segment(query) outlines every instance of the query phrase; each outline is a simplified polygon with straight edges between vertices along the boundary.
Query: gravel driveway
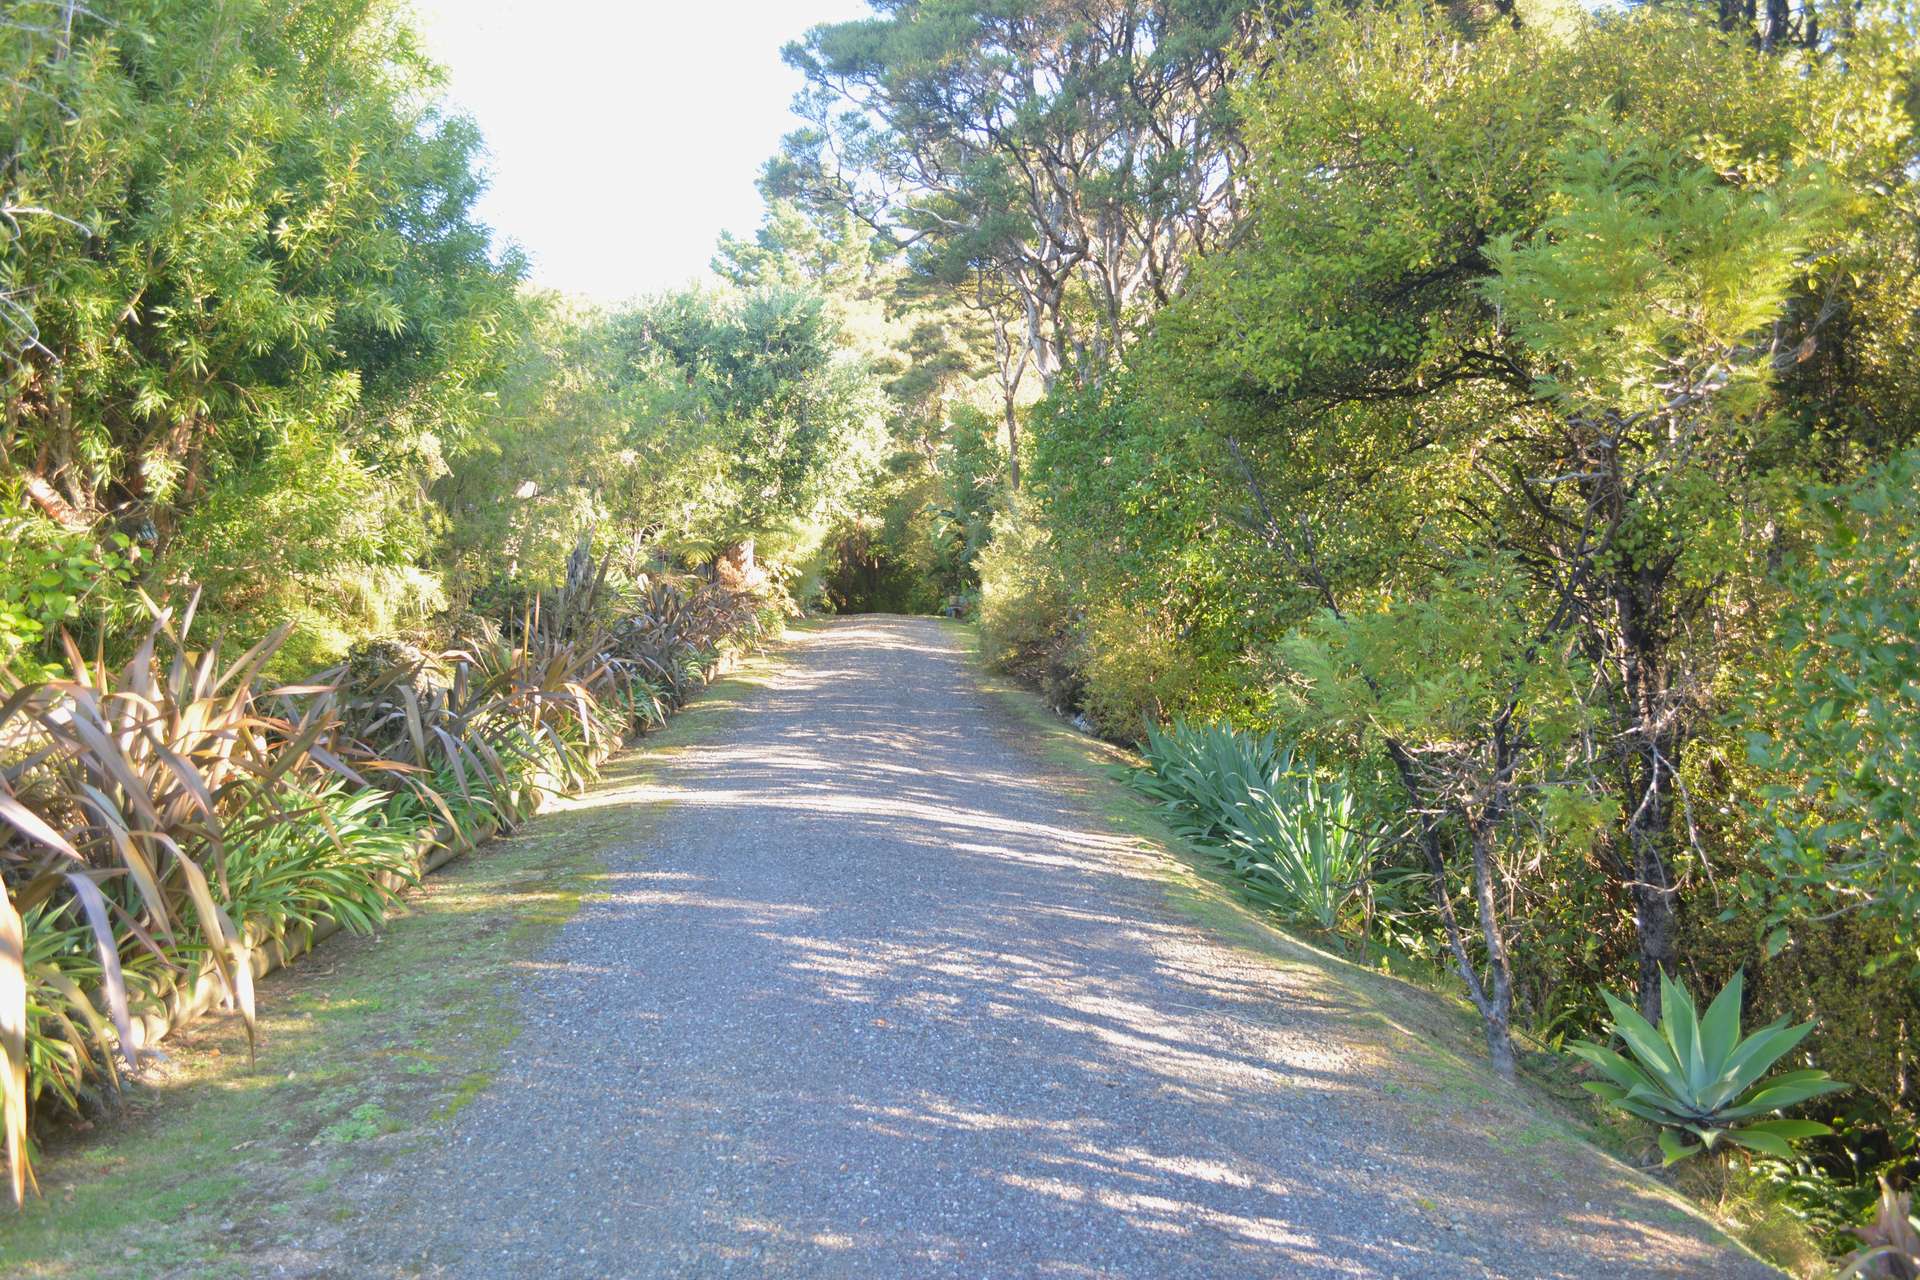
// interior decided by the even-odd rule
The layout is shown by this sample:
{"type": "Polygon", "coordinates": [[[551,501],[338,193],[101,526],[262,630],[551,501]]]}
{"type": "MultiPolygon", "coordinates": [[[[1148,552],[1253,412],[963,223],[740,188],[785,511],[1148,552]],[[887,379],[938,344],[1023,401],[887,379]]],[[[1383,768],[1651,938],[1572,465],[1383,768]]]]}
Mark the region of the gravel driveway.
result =
{"type": "Polygon", "coordinates": [[[1718,1245],[1669,1203],[1464,1062],[1395,1026],[1352,977],[1234,944],[1170,900],[1165,862],[1105,824],[1019,720],[979,686],[959,630],[931,619],[846,619],[798,638],[775,676],[713,715],[701,740],[648,764],[645,748],[583,803],[632,807],[634,835],[606,850],[607,897],[585,907],[523,981],[525,1027],[499,1076],[435,1140],[379,1175],[343,1234],[346,1273],[475,1277],[809,1276],[1308,1277],[1747,1277],[1774,1273],[1718,1245]]]}

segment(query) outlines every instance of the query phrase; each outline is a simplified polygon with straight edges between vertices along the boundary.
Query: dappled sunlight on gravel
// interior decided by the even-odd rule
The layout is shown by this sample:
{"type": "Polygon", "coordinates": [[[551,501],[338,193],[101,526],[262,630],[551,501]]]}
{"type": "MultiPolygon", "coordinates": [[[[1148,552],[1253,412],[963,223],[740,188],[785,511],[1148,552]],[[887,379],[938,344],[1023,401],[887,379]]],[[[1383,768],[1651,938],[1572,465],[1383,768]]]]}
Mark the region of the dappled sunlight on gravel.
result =
{"type": "Polygon", "coordinates": [[[363,1216],[337,1247],[351,1275],[700,1275],[1182,1277],[1742,1277],[1765,1272],[1709,1243],[1663,1199],[1641,1206],[1636,1182],[1470,1064],[1413,1037],[1358,986],[1311,959],[1230,939],[1174,904],[1179,868],[1093,808],[1090,783],[1035,749],[1039,733],[975,680],[958,629],[933,621],[871,618],[803,632],[772,674],[690,714],[695,730],[616,763],[605,786],[569,806],[607,833],[599,890],[549,954],[521,970],[525,1030],[495,1084],[463,1111],[447,1138],[354,1185],[363,1216]]]}

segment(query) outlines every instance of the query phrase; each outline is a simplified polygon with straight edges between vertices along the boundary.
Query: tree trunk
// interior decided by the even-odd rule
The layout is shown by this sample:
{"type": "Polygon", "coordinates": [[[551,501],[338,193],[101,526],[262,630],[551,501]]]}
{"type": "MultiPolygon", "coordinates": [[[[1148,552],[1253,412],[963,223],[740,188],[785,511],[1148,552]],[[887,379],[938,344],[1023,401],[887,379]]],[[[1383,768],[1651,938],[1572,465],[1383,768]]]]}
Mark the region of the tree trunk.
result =
{"type": "Polygon", "coordinates": [[[1672,778],[1669,772],[1651,758],[1639,776],[1635,793],[1642,797],[1626,828],[1633,877],[1632,894],[1639,952],[1638,1001],[1642,1015],[1657,1026],[1661,1018],[1661,975],[1674,969],[1677,895],[1669,864],[1661,849],[1671,821],[1672,778]]]}
{"type": "Polygon", "coordinates": [[[1684,744],[1662,629],[1656,622],[1656,603],[1666,591],[1671,565],[1657,563],[1627,568],[1613,584],[1615,635],[1623,701],[1619,740],[1627,757],[1620,769],[1630,808],[1624,827],[1639,955],[1638,997],[1641,1013],[1657,1026],[1660,1020],[1661,974],[1673,971],[1678,895],[1666,849],[1673,817],[1674,768],[1684,744]]]}
{"type": "MultiPolygon", "coordinates": [[[[1515,1075],[1516,1063],[1511,1036],[1512,988],[1510,966],[1493,888],[1490,848],[1492,837],[1484,822],[1469,824],[1473,831],[1474,888],[1483,939],[1489,955],[1489,973],[1485,982],[1471,960],[1453,907],[1441,834],[1433,817],[1425,811],[1417,814],[1420,843],[1430,873],[1433,898],[1445,927],[1455,967],[1481,1017],[1492,1066],[1505,1079],[1515,1075]]],[[[1416,809],[1424,808],[1425,799],[1411,755],[1396,741],[1388,739],[1387,750],[1410,802],[1416,809]]]]}
{"type": "Polygon", "coordinates": [[[1766,15],[1761,40],[1761,49],[1771,51],[1785,46],[1789,39],[1790,14],[1787,0],[1766,0],[1766,15]]]}
{"type": "Polygon", "coordinates": [[[1493,881],[1493,843],[1497,836],[1496,819],[1484,818],[1472,827],[1474,887],[1483,940],[1488,952],[1487,980],[1476,1001],[1480,1010],[1492,1066],[1503,1078],[1512,1079],[1517,1068],[1511,1034],[1512,986],[1510,962],[1504,939],[1493,881]]]}
{"type": "Polygon", "coordinates": [[[1009,394],[1004,398],[1004,407],[1008,441],[1009,473],[1009,485],[1012,490],[1019,491],[1021,481],[1019,447],[1019,432],[1016,408],[1013,395],[1009,394]]]}

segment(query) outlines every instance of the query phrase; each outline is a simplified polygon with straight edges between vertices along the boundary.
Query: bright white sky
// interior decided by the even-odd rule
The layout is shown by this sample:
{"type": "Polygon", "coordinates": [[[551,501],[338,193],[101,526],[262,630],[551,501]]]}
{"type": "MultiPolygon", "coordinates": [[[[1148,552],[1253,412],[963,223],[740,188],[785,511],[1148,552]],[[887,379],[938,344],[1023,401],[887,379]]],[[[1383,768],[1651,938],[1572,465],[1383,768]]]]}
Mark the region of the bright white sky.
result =
{"type": "Polygon", "coordinates": [[[609,303],[680,284],[704,272],[720,230],[749,233],[759,224],[760,202],[753,180],[782,135],[797,124],[787,109],[800,78],[780,61],[780,47],[816,23],[868,15],[865,0],[414,0],[430,51],[449,70],[451,99],[477,121],[487,140],[492,187],[478,210],[500,239],[518,242],[532,258],[534,282],[609,303]]]}

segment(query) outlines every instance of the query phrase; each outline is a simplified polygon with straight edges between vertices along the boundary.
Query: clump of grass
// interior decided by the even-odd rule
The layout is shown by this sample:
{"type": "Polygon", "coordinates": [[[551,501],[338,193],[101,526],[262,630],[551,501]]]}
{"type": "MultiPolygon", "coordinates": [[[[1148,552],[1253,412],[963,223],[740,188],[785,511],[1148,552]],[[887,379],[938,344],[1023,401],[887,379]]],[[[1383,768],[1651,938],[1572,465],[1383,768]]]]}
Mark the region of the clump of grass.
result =
{"type": "Polygon", "coordinates": [[[296,785],[256,806],[238,822],[229,843],[226,862],[227,905],[231,914],[274,937],[327,920],[360,933],[370,933],[381,921],[398,888],[417,880],[416,854],[423,821],[393,818],[385,795],[372,789],[351,790],[337,779],[311,790],[296,785]]]}
{"type": "Polygon", "coordinates": [[[1810,1280],[1832,1274],[1820,1237],[1794,1205],[1765,1175],[1759,1165],[1746,1159],[1723,1155],[1675,1166],[1674,1186],[1743,1244],[1792,1275],[1810,1280]]]}
{"type": "Polygon", "coordinates": [[[1135,788],[1157,804],[1169,826],[1198,850],[1214,857],[1232,876],[1241,892],[1285,920],[1333,934],[1347,907],[1364,886],[1382,841],[1381,831],[1361,814],[1354,792],[1340,778],[1322,776],[1312,764],[1279,745],[1274,736],[1243,733],[1223,725],[1199,726],[1178,722],[1166,729],[1150,725],[1142,751],[1146,767],[1131,776],[1135,788]]]}

